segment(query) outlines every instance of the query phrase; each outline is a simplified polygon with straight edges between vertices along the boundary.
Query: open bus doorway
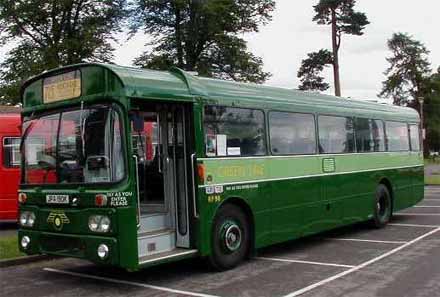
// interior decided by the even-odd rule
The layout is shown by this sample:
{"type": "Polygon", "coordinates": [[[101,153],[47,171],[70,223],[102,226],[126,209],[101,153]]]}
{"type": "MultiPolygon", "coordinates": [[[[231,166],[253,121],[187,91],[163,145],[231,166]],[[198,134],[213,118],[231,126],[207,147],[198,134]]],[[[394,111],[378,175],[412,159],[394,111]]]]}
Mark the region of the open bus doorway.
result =
{"type": "Polygon", "coordinates": [[[171,251],[178,247],[190,247],[189,228],[188,186],[191,182],[191,178],[188,173],[190,169],[191,161],[189,156],[187,130],[188,122],[186,118],[188,114],[185,106],[170,104],[149,104],[138,108],[132,114],[132,145],[137,163],[137,176],[139,191],[139,220],[138,241],[139,257],[145,260],[155,254],[171,251]]]}

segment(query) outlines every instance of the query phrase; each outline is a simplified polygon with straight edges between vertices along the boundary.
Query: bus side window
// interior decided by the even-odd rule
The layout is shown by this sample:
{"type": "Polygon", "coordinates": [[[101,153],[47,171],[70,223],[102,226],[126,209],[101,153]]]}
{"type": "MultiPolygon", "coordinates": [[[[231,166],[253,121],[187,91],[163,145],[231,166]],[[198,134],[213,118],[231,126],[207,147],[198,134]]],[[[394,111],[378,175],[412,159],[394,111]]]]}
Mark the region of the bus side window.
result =
{"type": "Polygon", "coordinates": [[[421,150],[420,135],[420,126],[415,124],[411,124],[409,125],[410,133],[410,137],[411,151],[419,151],[421,150]]]}
{"type": "Polygon", "coordinates": [[[313,114],[308,114],[284,112],[271,112],[269,114],[269,129],[271,150],[274,155],[284,155],[307,154],[316,154],[316,149],[315,122],[313,114]]]}
{"type": "Polygon", "coordinates": [[[220,156],[260,156],[266,154],[266,148],[265,121],[263,111],[255,109],[241,108],[218,106],[206,106],[204,114],[204,126],[206,155],[209,157],[220,156]]]}
{"type": "Polygon", "coordinates": [[[408,127],[406,123],[401,122],[397,122],[387,121],[386,124],[386,132],[388,143],[388,151],[409,151],[409,142],[408,127]]]}
{"type": "Polygon", "coordinates": [[[320,115],[318,118],[319,137],[320,153],[329,153],[333,154],[340,153],[353,153],[355,148],[354,141],[354,126],[353,119],[348,117],[330,116],[324,116],[320,115]]]}
{"type": "Polygon", "coordinates": [[[3,139],[3,163],[4,167],[9,168],[15,168],[20,166],[21,159],[20,150],[20,138],[18,137],[7,137],[3,139]]]}
{"type": "Polygon", "coordinates": [[[385,140],[384,129],[383,124],[381,120],[377,120],[362,118],[356,118],[355,122],[356,142],[357,152],[361,153],[368,152],[381,152],[385,151],[385,140]]]}

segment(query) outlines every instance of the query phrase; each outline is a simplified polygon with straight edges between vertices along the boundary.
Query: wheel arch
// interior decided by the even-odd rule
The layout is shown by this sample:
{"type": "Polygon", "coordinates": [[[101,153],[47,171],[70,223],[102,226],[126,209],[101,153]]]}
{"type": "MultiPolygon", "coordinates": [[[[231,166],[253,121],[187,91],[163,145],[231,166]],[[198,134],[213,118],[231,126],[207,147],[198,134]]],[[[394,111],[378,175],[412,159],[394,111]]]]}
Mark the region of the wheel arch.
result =
{"type": "Polygon", "coordinates": [[[248,253],[248,256],[251,256],[253,252],[254,254],[255,248],[255,226],[254,215],[250,206],[246,201],[245,199],[236,196],[232,196],[222,201],[222,203],[217,207],[215,215],[219,210],[219,209],[225,205],[230,204],[234,205],[241,209],[246,216],[248,220],[249,229],[250,235],[250,245],[248,253]]]}

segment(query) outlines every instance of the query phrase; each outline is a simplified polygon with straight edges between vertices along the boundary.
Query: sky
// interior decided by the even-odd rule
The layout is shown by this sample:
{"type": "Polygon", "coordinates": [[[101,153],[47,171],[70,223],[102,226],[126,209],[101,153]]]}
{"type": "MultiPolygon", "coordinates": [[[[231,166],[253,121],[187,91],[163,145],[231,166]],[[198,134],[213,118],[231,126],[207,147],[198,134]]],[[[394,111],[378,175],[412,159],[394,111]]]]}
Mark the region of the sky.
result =
{"type": "MultiPolygon", "coordinates": [[[[433,69],[437,69],[440,65],[440,19],[438,15],[440,8],[440,0],[421,0],[417,1],[403,0],[358,0],[355,9],[366,14],[371,24],[366,27],[364,36],[343,36],[340,51],[340,63],[342,96],[360,99],[376,99],[385,78],[384,72],[389,64],[385,58],[390,55],[386,42],[395,32],[403,32],[408,33],[421,42],[431,51],[429,58],[433,69]]],[[[249,34],[243,34],[242,37],[247,40],[250,51],[263,58],[265,71],[272,73],[272,77],[265,83],[269,85],[290,88],[298,88],[299,81],[296,75],[302,61],[308,53],[323,48],[331,49],[331,36],[330,27],[316,24],[312,20],[314,14],[313,7],[319,0],[276,0],[276,9],[273,13],[273,19],[268,25],[260,27],[260,32],[249,34]]],[[[116,45],[115,58],[116,64],[131,66],[133,59],[141,54],[145,49],[145,45],[149,40],[149,36],[138,34],[133,38],[127,41],[124,34],[119,34],[121,42],[116,45]]],[[[330,66],[325,72],[326,81],[333,85],[332,70],[330,66]]],[[[8,47],[0,48],[0,62],[1,60],[8,47]]],[[[333,88],[326,92],[333,95],[333,88]]]]}

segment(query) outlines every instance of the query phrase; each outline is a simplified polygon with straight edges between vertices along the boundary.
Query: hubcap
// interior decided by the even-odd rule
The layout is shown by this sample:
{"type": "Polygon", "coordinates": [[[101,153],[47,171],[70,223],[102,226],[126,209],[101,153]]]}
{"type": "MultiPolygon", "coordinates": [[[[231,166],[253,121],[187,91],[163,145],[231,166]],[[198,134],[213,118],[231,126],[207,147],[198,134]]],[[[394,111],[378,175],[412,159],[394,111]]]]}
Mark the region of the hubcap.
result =
{"type": "Polygon", "coordinates": [[[232,252],[236,251],[240,247],[242,239],[242,233],[240,227],[234,222],[229,221],[224,223],[221,229],[221,240],[223,244],[222,244],[227,252],[232,252]]]}
{"type": "Polygon", "coordinates": [[[377,208],[377,212],[381,218],[381,219],[385,219],[387,215],[388,209],[388,201],[386,196],[381,196],[379,200],[376,205],[377,208]]]}

